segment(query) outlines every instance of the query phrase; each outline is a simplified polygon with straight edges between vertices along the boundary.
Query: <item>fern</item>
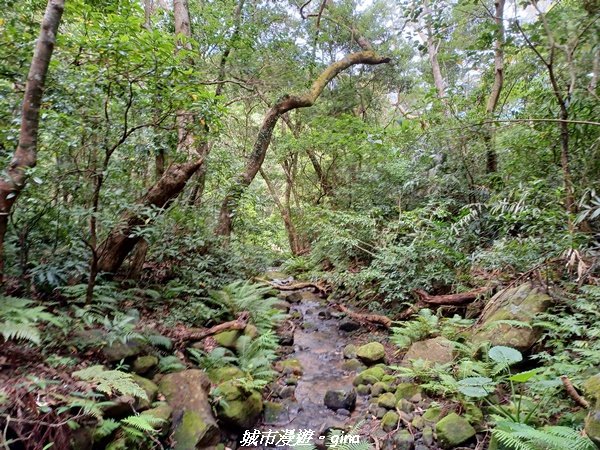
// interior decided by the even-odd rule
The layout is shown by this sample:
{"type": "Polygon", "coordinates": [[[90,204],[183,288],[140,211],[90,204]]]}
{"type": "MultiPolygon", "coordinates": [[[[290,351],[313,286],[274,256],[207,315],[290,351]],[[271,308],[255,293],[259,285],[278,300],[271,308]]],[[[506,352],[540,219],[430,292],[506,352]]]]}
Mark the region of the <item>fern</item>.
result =
{"type": "Polygon", "coordinates": [[[106,370],[102,365],[96,365],[74,372],[72,375],[82,380],[87,381],[94,385],[97,391],[111,397],[115,393],[122,395],[129,395],[146,400],[148,400],[146,393],[138,384],[134,382],[131,374],[116,370],[106,370]]]}
{"type": "Polygon", "coordinates": [[[193,348],[189,348],[188,351],[192,360],[201,368],[207,371],[223,367],[232,363],[237,363],[237,357],[228,355],[229,350],[222,347],[218,347],[207,353],[201,350],[193,348]]]}
{"type": "Polygon", "coordinates": [[[164,422],[164,420],[159,418],[154,417],[148,414],[140,414],[127,417],[121,420],[121,424],[127,427],[131,427],[139,431],[152,433],[157,431],[156,427],[164,422]]]}
{"type": "Polygon", "coordinates": [[[176,372],[177,371],[184,370],[186,367],[177,356],[171,355],[164,357],[160,358],[159,361],[158,370],[162,373],[176,372]]]}
{"type": "Polygon", "coordinates": [[[492,432],[493,437],[501,444],[511,450],[562,450],[566,449],[575,450],[594,450],[595,446],[589,439],[580,435],[574,430],[568,427],[556,426],[549,426],[538,429],[525,424],[503,421],[498,423],[496,428],[492,432]]]}
{"type": "Polygon", "coordinates": [[[39,345],[41,336],[36,324],[47,322],[46,323],[60,324],[56,316],[46,311],[46,308],[42,306],[37,306],[33,300],[11,297],[0,296],[0,331],[5,341],[12,340],[25,340],[39,345]]]}
{"type": "Polygon", "coordinates": [[[118,422],[113,419],[103,419],[94,430],[94,442],[97,442],[111,435],[120,425],[118,422]]]}

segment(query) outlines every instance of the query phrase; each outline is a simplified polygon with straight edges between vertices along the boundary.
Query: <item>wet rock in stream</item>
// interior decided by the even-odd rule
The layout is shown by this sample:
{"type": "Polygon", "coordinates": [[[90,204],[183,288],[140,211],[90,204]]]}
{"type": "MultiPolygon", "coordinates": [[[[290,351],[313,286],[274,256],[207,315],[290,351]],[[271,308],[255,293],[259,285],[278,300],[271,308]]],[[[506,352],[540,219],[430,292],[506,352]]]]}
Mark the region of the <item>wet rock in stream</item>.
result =
{"type": "Polygon", "coordinates": [[[335,410],[344,409],[350,411],[354,409],[356,403],[357,395],[354,389],[347,390],[341,389],[339,390],[328,390],[325,395],[324,400],[324,404],[330,409],[335,410]]]}

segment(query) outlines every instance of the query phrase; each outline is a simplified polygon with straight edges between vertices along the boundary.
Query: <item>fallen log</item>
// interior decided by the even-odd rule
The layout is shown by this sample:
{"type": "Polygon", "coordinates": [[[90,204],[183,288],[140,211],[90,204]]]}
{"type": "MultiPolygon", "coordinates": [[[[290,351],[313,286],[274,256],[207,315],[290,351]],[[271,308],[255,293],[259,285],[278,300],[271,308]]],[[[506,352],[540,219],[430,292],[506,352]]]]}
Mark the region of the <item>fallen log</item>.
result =
{"type": "Polygon", "coordinates": [[[338,304],[338,309],[346,314],[351,318],[356,321],[362,323],[366,322],[380,324],[387,328],[390,328],[392,324],[392,320],[386,316],[373,314],[362,314],[354,312],[342,305],[338,304]]]}
{"type": "Polygon", "coordinates": [[[191,328],[183,330],[178,330],[177,335],[177,339],[183,341],[195,340],[198,341],[223,331],[236,330],[243,330],[247,325],[250,317],[249,312],[245,311],[240,313],[236,319],[232,321],[222,323],[214,326],[208,329],[203,329],[191,328]]]}
{"type": "MultiPolygon", "coordinates": [[[[327,287],[326,287],[319,283],[307,282],[292,282],[288,284],[274,283],[276,282],[266,281],[269,285],[278,290],[283,291],[292,291],[305,289],[309,288],[317,291],[323,294],[327,294],[327,287]]],[[[264,279],[260,281],[265,281],[264,279]]]]}
{"type": "Polygon", "coordinates": [[[489,291],[493,287],[489,286],[485,286],[474,290],[462,293],[442,295],[430,295],[422,289],[418,289],[414,291],[421,301],[428,304],[439,305],[464,305],[473,302],[481,295],[489,291]]]}
{"type": "Polygon", "coordinates": [[[564,386],[566,391],[571,398],[579,405],[585,408],[589,408],[589,402],[578,393],[572,383],[568,377],[563,375],[560,378],[564,386]]]}

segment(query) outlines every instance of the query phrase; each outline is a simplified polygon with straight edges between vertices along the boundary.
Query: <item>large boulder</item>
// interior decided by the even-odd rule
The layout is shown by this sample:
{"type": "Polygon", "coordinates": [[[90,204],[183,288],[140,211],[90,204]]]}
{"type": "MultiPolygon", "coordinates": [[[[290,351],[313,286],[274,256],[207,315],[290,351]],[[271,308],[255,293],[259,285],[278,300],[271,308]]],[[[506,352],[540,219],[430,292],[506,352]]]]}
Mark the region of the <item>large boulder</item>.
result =
{"type": "Polygon", "coordinates": [[[462,417],[455,413],[451,413],[439,421],[436,425],[436,432],[439,443],[445,448],[452,448],[469,440],[476,435],[476,431],[465,418],[462,417]]]}
{"type": "Polygon", "coordinates": [[[585,421],[585,431],[588,437],[595,443],[598,448],[600,448],[600,373],[587,379],[583,386],[584,393],[587,398],[589,398],[591,406],[590,411],[585,421]]]}
{"type": "Polygon", "coordinates": [[[216,391],[221,400],[216,407],[218,419],[225,424],[234,428],[243,430],[251,427],[258,419],[263,409],[262,397],[260,393],[252,390],[248,391],[233,380],[219,384],[216,391]]]}
{"type": "Polygon", "coordinates": [[[117,340],[105,345],[102,349],[102,352],[107,361],[113,363],[147,353],[148,345],[140,339],[132,339],[125,342],[117,340]]]}
{"type": "Polygon", "coordinates": [[[210,386],[210,381],[202,371],[195,369],[164,375],[159,383],[159,390],[165,397],[169,405],[173,408],[172,421],[172,430],[174,443],[173,450],[194,450],[198,447],[214,445],[218,443],[220,434],[216,421],[212,414],[208,393],[210,386]]]}
{"type": "Polygon", "coordinates": [[[408,362],[412,360],[424,360],[432,365],[441,364],[447,364],[453,360],[453,343],[444,337],[437,337],[413,343],[404,356],[403,361],[408,362]]]}
{"type": "Polygon", "coordinates": [[[381,343],[377,342],[370,342],[370,343],[363,345],[356,350],[356,354],[359,359],[368,366],[370,366],[382,362],[385,356],[385,351],[384,347],[381,343]]]}
{"type": "Polygon", "coordinates": [[[487,303],[491,306],[480,319],[480,323],[470,334],[469,339],[475,343],[489,343],[493,346],[507,346],[525,352],[533,346],[540,336],[540,330],[534,327],[526,326],[510,325],[506,323],[494,323],[501,321],[518,321],[530,325],[536,315],[547,310],[552,302],[551,297],[540,287],[531,282],[527,282],[516,287],[500,291],[487,303]]]}

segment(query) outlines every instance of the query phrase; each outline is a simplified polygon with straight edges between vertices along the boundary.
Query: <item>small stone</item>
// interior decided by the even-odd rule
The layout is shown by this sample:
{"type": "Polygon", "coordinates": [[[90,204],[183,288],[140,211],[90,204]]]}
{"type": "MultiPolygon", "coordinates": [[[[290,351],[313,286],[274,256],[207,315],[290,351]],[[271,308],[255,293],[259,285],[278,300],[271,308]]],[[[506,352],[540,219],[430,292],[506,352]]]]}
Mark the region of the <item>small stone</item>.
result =
{"type": "Polygon", "coordinates": [[[387,383],[381,382],[376,382],[371,388],[371,394],[374,396],[378,396],[391,390],[391,386],[387,383]]]}
{"type": "Polygon", "coordinates": [[[371,388],[370,386],[361,384],[356,387],[356,390],[359,395],[369,395],[371,392],[371,388]]]}
{"type": "Polygon", "coordinates": [[[351,412],[349,410],[341,408],[336,411],[337,414],[343,416],[350,416],[351,412]]]}
{"type": "Polygon", "coordinates": [[[288,360],[278,361],[275,365],[276,370],[285,374],[291,374],[299,376],[303,375],[303,370],[301,365],[298,359],[286,359],[288,360]]]}
{"type": "Polygon", "coordinates": [[[397,413],[393,411],[390,411],[386,412],[381,421],[381,428],[385,431],[389,432],[394,430],[397,427],[398,423],[399,417],[397,413]]]}
{"type": "Polygon", "coordinates": [[[345,319],[340,322],[339,326],[339,330],[346,332],[350,332],[358,330],[360,328],[360,324],[350,319],[345,319]]]}
{"type": "Polygon", "coordinates": [[[342,369],[346,371],[353,372],[359,371],[365,369],[365,367],[361,362],[356,359],[347,359],[349,360],[345,360],[342,364],[342,369]]]}
{"type": "Polygon", "coordinates": [[[384,407],[388,409],[391,409],[395,408],[396,403],[396,399],[393,393],[385,393],[378,397],[377,403],[379,406],[384,407]]]}
{"type": "Polygon", "coordinates": [[[135,373],[139,375],[143,375],[149,372],[158,365],[158,357],[151,355],[145,356],[139,356],[134,360],[132,368],[135,373]]]}
{"type": "Polygon", "coordinates": [[[381,380],[385,373],[385,369],[381,366],[375,366],[370,368],[366,369],[361,372],[354,378],[353,383],[356,387],[360,384],[367,384],[372,385],[381,380]]]}
{"type": "Polygon", "coordinates": [[[349,390],[328,390],[325,395],[324,399],[324,403],[326,407],[333,410],[344,409],[351,411],[354,409],[356,402],[356,391],[353,389],[349,390]]]}
{"type": "Polygon", "coordinates": [[[415,450],[429,450],[429,446],[421,444],[417,444],[414,449],[415,450]]]}
{"type": "Polygon", "coordinates": [[[288,302],[284,300],[279,300],[274,303],[273,302],[272,308],[286,312],[287,312],[291,309],[291,304],[288,302]]]}
{"type": "Polygon", "coordinates": [[[311,322],[303,322],[301,326],[303,330],[312,330],[316,328],[315,324],[311,322]]]}
{"type": "Polygon", "coordinates": [[[414,395],[410,398],[410,401],[414,403],[418,403],[422,401],[423,399],[423,397],[421,393],[418,393],[414,395]]]}
{"type": "Polygon", "coordinates": [[[318,318],[322,320],[327,320],[331,319],[331,314],[329,311],[325,310],[326,311],[320,311],[318,314],[318,318]]]}
{"type": "Polygon", "coordinates": [[[407,413],[411,413],[415,408],[414,404],[409,401],[405,399],[401,399],[396,403],[396,408],[399,410],[407,413]]]}
{"type": "Polygon", "coordinates": [[[414,438],[411,433],[407,430],[400,430],[393,435],[392,440],[395,444],[395,450],[412,450],[414,445],[414,438]]]}
{"type": "Polygon", "coordinates": [[[416,384],[412,383],[401,383],[397,385],[395,393],[397,400],[406,399],[411,399],[415,394],[420,394],[421,390],[420,386],[416,384]]]}
{"type": "Polygon", "coordinates": [[[357,349],[357,357],[362,361],[368,366],[376,364],[384,359],[385,355],[385,350],[382,344],[378,342],[372,342],[362,346],[357,349]]]}
{"type": "Polygon", "coordinates": [[[376,406],[374,409],[374,413],[375,417],[379,419],[383,418],[384,416],[388,411],[387,409],[382,407],[376,406]]]}
{"type": "Polygon", "coordinates": [[[236,342],[240,335],[240,330],[229,330],[218,333],[213,336],[216,342],[222,347],[234,350],[236,347],[236,342]]]}
{"type": "Polygon", "coordinates": [[[342,354],[343,352],[343,357],[346,359],[352,359],[356,358],[356,350],[357,350],[356,346],[352,344],[349,344],[344,347],[342,354]]]}
{"type": "Polygon", "coordinates": [[[280,345],[285,346],[292,346],[294,343],[294,338],[293,333],[285,333],[287,334],[283,334],[279,337],[279,341],[280,345]]]}
{"type": "Polygon", "coordinates": [[[298,384],[298,379],[294,377],[289,377],[284,380],[284,383],[289,386],[294,386],[298,384]]]}
{"type": "Polygon", "coordinates": [[[433,445],[434,439],[433,429],[431,427],[427,426],[425,428],[424,426],[422,433],[422,437],[423,443],[429,446],[433,445]]]}
{"type": "Polygon", "coordinates": [[[422,429],[425,427],[425,423],[424,419],[420,416],[416,415],[418,416],[415,416],[411,423],[412,426],[417,429],[422,429]]]}
{"type": "Polygon", "coordinates": [[[451,448],[469,440],[476,434],[475,430],[466,419],[455,413],[451,413],[439,421],[436,425],[436,432],[438,440],[445,448],[451,448]]]}
{"type": "Polygon", "coordinates": [[[285,386],[279,390],[279,396],[283,399],[287,398],[291,398],[294,396],[295,390],[295,386],[285,386]]]}
{"type": "Polygon", "coordinates": [[[284,299],[288,302],[293,304],[302,302],[303,296],[301,292],[294,292],[290,294],[284,299]]]}

